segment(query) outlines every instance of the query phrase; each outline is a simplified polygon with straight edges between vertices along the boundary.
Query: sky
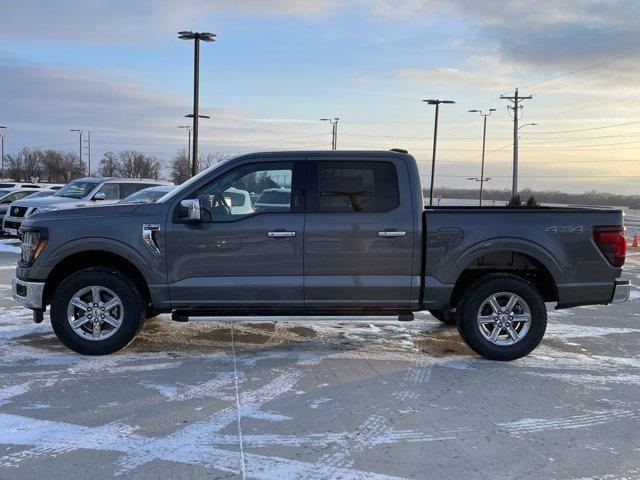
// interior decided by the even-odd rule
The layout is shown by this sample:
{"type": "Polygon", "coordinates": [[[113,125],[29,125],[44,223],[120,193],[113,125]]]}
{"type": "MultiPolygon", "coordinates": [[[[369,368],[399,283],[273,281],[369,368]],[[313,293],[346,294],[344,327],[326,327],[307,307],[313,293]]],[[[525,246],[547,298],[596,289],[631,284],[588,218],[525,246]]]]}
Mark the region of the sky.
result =
{"type": "Polygon", "coordinates": [[[201,113],[213,117],[200,123],[200,150],[205,153],[331,148],[330,126],[319,118],[339,116],[338,149],[407,149],[418,161],[425,185],[430,173],[434,110],[421,101],[426,98],[455,99],[455,105],[441,105],[435,185],[453,187],[476,187],[467,177],[480,176],[482,118],[468,109],[496,109],[488,119],[485,175],[491,178],[486,188],[511,188],[512,122],[504,95],[512,95],[515,88],[534,98],[523,103],[521,126],[520,137],[520,187],[578,192],[591,190],[640,195],[640,3],[635,0],[270,0],[83,0],[0,0],[0,125],[4,125],[6,154],[29,146],[77,151],[79,138],[69,129],[92,131],[92,169],[106,151],[137,149],[167,162],[187,143],[184,115],[192,110],[193,80],[193,43],[177,39],[179,30],[209,31],[217,34],[216,42],[201,46],[201,113]]]}

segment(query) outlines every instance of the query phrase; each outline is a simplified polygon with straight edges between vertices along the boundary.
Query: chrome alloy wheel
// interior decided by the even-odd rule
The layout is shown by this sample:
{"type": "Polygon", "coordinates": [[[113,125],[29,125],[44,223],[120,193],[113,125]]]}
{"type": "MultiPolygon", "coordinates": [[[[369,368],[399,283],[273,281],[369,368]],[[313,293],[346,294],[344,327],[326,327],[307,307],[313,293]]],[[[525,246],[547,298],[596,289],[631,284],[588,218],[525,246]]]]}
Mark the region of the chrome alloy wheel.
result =
{"type": "Polygon", "coordinates": [[[115,334],[122,324],[124,313],[123,305],[119,297],[110,289],[100,286],[90,286],[82,289],[74,294],[68,304],[67,311],[67,319],[74,332],[85,339],[95,341],[105,340],[115,334]]]}
{"type": "Polygon", "coordinates": [[[519,296],[513,293],[507,292],[501,292],[492,295],[483,302],[480,307],[477,314],[477,322],[481,333],[485,339],[498,346],[509,346],[516,343],[526,336],[531,324],[531,313],[528,304],[519,296]]]}

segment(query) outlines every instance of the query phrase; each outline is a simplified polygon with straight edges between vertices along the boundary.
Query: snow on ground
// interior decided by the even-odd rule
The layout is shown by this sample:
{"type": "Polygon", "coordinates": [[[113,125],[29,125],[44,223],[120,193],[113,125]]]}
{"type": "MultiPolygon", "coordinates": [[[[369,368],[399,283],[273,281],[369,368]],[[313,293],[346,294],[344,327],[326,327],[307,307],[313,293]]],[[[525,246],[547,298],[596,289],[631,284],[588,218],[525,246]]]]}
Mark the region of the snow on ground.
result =
{"type": "MultiPolygon", "coordinates": [[[[0,257],[0,479],[57,478],[249,478],[263,479],[532,478],[613,478],[638,478],[640,439],[635,433],[640,426],[640,332],[637,285],[628,304],[550,312],[548,333],[542,345],[529,356],[507,364],[478,358],[463,344],[454,328],[444,326],[425,313],[404,324],[391,318],[304,319],[300,318],[223,319],[176,323],[164,316],[149,320],[136,341],[120,353],[105,357],[82,357],[66,350],[56,339],[47,320],[38,326],[10,299],[9,280],[15,255],[0,257]]],[[[631,252],[628,279],[640,275],[640,256],[631,252]]]]}

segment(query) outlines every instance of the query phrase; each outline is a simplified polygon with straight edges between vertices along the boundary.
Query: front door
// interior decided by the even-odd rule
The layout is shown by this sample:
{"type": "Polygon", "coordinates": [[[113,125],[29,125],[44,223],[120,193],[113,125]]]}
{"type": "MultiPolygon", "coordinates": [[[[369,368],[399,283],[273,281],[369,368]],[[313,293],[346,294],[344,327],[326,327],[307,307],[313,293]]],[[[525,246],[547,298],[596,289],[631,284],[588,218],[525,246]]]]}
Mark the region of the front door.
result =
{"type": "Polygon", "coordinates": [[[305,267],[305,306],[309,308],[408,308],[410,304],[415,231],[408,175],[405,163],[397,159],[375,157],[354,161],[332,157],[307,163],[309,187],[304,249],[305,267]]]}
{"type": "Polygon", "coordinates": [[[201,202],[203,218],[202,223],[191,224],[169,219],[167,229],[167,262],[170,294],[173,308],[272,308],[303,307],[303,280],[304,199],[301,188],[305,180],[303,159],[279,157],[277,161],[252,159],[222,174],[197,191],[197,195],[201,202]]]}

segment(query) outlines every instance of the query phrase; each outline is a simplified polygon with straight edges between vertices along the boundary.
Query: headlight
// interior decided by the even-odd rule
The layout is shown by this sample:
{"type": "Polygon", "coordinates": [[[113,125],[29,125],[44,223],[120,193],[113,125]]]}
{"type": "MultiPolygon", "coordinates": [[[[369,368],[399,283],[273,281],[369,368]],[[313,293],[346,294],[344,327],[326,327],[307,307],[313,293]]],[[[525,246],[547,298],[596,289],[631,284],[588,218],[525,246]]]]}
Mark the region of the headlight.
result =
{"type": "Polygon", "coordinates": [[[42,232],[38,231],[26,231],[22,233],[21,250],[21,258],[22,262],[29,264],[34,262],[47,243],[46,239],[42,232]]]}

